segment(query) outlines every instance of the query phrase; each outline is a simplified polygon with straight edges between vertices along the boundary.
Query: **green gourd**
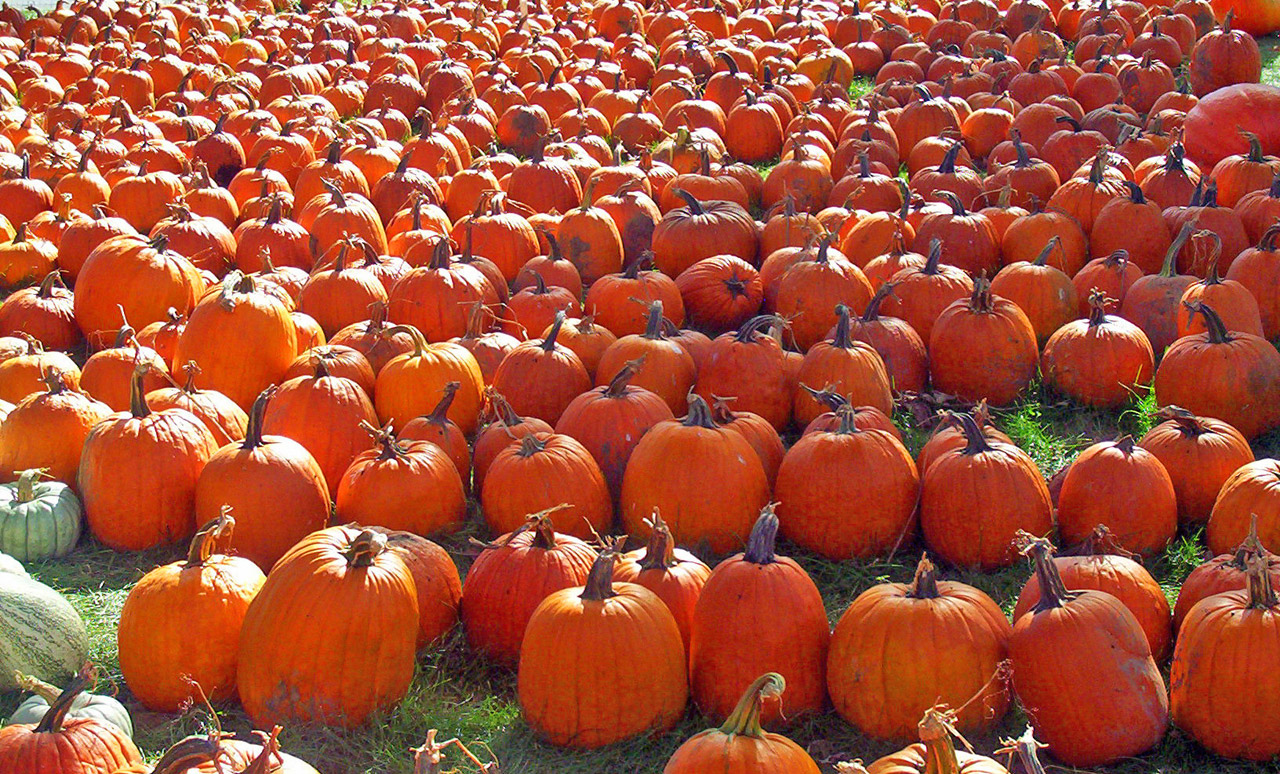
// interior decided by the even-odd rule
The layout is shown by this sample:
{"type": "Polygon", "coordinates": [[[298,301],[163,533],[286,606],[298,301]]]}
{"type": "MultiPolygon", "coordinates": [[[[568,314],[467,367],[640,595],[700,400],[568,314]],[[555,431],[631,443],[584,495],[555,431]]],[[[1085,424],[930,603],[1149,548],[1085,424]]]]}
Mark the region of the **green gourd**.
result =
{"type": "Polygon", "coordinates": [[[17,482],[0,485],[0,551],[24,562],[39,561],[66,556],[75,546],[81,533],[82,513],[80,501],[70,487],[61,482],[39,480],[46,471],[33,469],[20,472],[17,482]]]}

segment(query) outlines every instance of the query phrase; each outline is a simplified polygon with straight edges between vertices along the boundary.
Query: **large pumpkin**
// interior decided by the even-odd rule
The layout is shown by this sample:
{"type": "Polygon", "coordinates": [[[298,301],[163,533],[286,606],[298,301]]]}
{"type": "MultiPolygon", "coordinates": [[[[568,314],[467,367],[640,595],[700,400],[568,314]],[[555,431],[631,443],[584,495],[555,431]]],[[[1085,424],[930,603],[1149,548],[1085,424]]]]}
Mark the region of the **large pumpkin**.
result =
{"type": "Polygon", "coordinates": [[[682,419],[665,420],[651,427],[631,454],[623,477],[620,503],[621,519],[628,533],[645,534],[644,522],[656,509],[662,513],[678,543],[694,545],[704,541],[714,552],[725,553],[744,542],[760,509],[769,501],[767,474],[754,448],[742,435],[716,423],[706,402],[699,396],[690,397],[688,414],[682,419]]]}
{"type": "Polygon", "coordinates": [[[1132,437],[1127,435],[1115,441],[1094,444],[1083,451],[1068,469],[1058,496],[1058,525],[1064,543],[1073,547],[1087,540],[1099,525],[1106,525],[1119,546],[1136,553],[1150,555],[1160,553],[1173,538],[1177,529],[1176,495],[1169,475],[1159,459],[1134,442],[1132,437]]]}
{"type": "Polygon", "coordinates": [[[614,569],[614,577],[620,581],[635,583],[651,590],[667,605],[678,625],[687,651],[694,611],[699,597],[711,570],[708,566],[690,552],[677,548],[668,528],[656,511],[650,521],[650,537],[645,547],[623,554],[614,569]]]}
{"type": "Polygon", "coordinates": [[[1180,588],[1175,606],[1173,623],[1175,631],[1180,627],[1182,621],[1194,606],[1205,598],[1225,592],[1241,590],[1247,586],[1245,574],[1248,566],[1255,557],[1260,557],[1267,563],[1273,586],[1280,588],[1280,558],[1263,547],[1258,539],[1256,527],[1256,518],[1254,518],[1248,535],[1233,552],[1218,555],[1197,566],[1187,577],[1180,588]]]}
{"type": "Polygon", "coordinates": [[[1240,467],[1224,482],[1212,509],[1206,531],[1206,540],[1211,551],[1219,555],[1231,551],[1250,533],[1252,521],[1256,518],[1256,531],[1262,545],[1269,551],[1280,551],[1280,461],[1273,459],[1260,459],[1240,467]]]}
{"type": "Polygon", "coordinates": [[[1087,767],[1103,765],[1147,751],[1163,738],[1168,726],[1168,695],[1139,622],[1119,600],[1104,591],[1068,591],[1051,557],[1051,545],[1045,539],[1033,539],[1026,549],[1033,559],[1041,592],[1040,602],[1015,623],[1009,647],[1014,693],[1055,758],[1070,766],[1087,767]]]}
{"type": "Polygon", "coordinates": [[[484,380],[475,357],[462,346],[450,342],[429,344],[418,329],[405,325],[386,329],[387,337],[405,333],[411,337],[411,350],[391,357],[376,374],[374,403],[379,419],[402,428],[415,418],[431,412],[449,382],[459,382],[459,387],[446,415],[467,435],[475,430],[483,400],[484,380]]]}
{"type": "Polygon", "coordinates": [[[756,520],[744,552],[723,560],[710,574],[696,605],[690,631],[689,668],[693,698],[703,715],[715,719],[728,717],[744,689],[763,671],[776,671],[784,676],[793,690],[784,714],[779,707],[770,707],[763,716],[767,725],[793,721],[821,712],[825,703],[827,654],[830,634],[821,596],[810,576],[792,559],[775,555],[775,542],[780,520],[768,505],[756,520]]]}
{"type": "Polygon", "coordinates": [[[785,680],[780,674],[770,672],[758,677],[745,691],[734,710],[721,727],[699,733],[682,744],[668,761],[662,774],[700,774],[712,770],[729,774],[818,774],[819,768],[811,756],[800,746],[786,737],[764,731],[761,722],[762,706],[766,696],[780,703],[785,689],[785,680]]]}
{"type": "Polygon", "coordinates": [[[1221,159],[1233,154],[1247,153],[1249,148],[1248,140],[1237,131],[1242,128],[1257,135],[1264,152],[1274,155],[1280,151],[1280,130],[1270,118],[1280,107],[1280,87],[1255,83],[1244,83],[1224,87],[1202,98],[1187,114],[1184,125],[1184,139],[1187,155],[1204,169],[1212,169],[1221,159]]]}
{"type": "Polygon", "coordinates": [[[186,559],[156,568],[143,577],[129,593],[121,610],[117,641],[122,674],[133,695],[154,712],[175,712],[202,695],[218,702],[235,697],[237,656],[241,626],[249,606],[266,577],[254,562],[221,553],[237,524],[226,506],[219,517],[205,524],[192,540],[186,559]]]}
{"type": "Polygon", "coordinates": [[[85,439],[96,424],[111,415],[110,408],[72,387],[61,371],[50,369],[44,374],[47,390],[31,394],[19,402],[0,425],[0,478],[11,478],[16,471],[31,469],[46,469],[50,478],[74,485],[85,439]]]}
{"type": "Polygon", "coordinates": [[[1224,483],[1237,469],[1254,461],[1254,454],[1246,439],[1233,427],[1225,422],[1207,417],[1200,417],[1178,406],[1168,406],[1157,413],[1157,418],[1163,420],[1144,435],[1139,444],[1162,462],[1172,481],[1176,497],[1180,524],[1207,522],[1214,503],[1224,483]]]}
{"type": "Polygon", "coordinates": [[[372,435],[375,445],[357,455],[338,483],[334,511],[339,522],[382,527],[425,535],[455,529],[465,521],[467,510],[465,488],[455,465],[438,445],[427,441],[407,441],[397,439],[389,427],[377,428],[366,424],[363,429],[372,435]]]}
{"type": "Polygon", "coordinates": [[[229,506],[236,515],[236,530],[226,530],[226,548],[252,561],[265,572],[298,541],[327,524],[332,504],[323,472],[312,454],[297,441],[281,435],[266,435],[264,427],[264,415],[277,390],[272,387],[261,394],[251,409],[245,440],[224,445],[208,460],[197,481],[195,497],[197,523],[210,523],[229,506]]]}
{"type": "Polygon", "coordinates": [[[89,529],[100,542],[118,550],[141,550],[184,540],[195,532],[195,489],[202,469],[218,446],[202,421],[183,409],[150,410],[142,389],[145,365],[134,373],[130,411],[112,415],[95,426],[86,439],[77,477],[89,529]]]}
{"type": "Polygon", "coordinates": [[[941,312],[932,326],[928,341],[930,372],[935,388],[970,401],[984,399],[995,405],[1004,405],[1013,401],[1035,375],[1038,363],[1038,350],[1036,333],[1029,319],[1013,302],[993,295],[989,283],[979,278],[969,299],[954,302],[941,312]]]}
{"type": "Polygon", "coordinates": [[[413,677],[419,612],[414,577],[402,559],[388,548],[386,536],[369,530],[333,526],[304,538],[277,563],[245,615],[238,652],[237,686],[245,711],[259,726],[289,719],[353,728],[363,724],[372,713],[392,707],[403,698],[413,677]],[[334,648],[329,645],[337,640],[352,643],[350,647],[334,648]]]}
{"type": "Polygon", "coordinates": [[[486,473],[481,499],[485,520],[491,531],[498,534],[509,532],[519,527],[529,513],[555,509],[551,516],[557,531],[585,539],[608,530],[613,516],[612,498],[598,466],[588,450],[571,436],[553,433],[525,435],[520,441],[499,452],[486,473]]]}
{"type": "Polygon", "coordinates": [[[959,582],[938,580],[935,565],[925,556],[919,562],[912,583],[881,583],[860,594],[842,615],[833,632],[827,666],[828,689],[837,712],[860,731],[875,739],[902,742],[914,738],[922,713],[940,702],[960,707],[953,723],[963,733],[984,733],[1002,720],[1009,704],[1007,678],[1000,674],[1012,629],[1003,612],[990,597],[978,589],[959,582]]]}
{"type": "Polygon", "coordinates": [[[1174,723],[1212,753],[1225,757],[1268,762],[1280,754],[1280,716],[1274,710],[1274,691],[1280,688],[1280,604],[1265,557],[1251,556],[1246,568],[1247,589],[1210,596],[1192,607],[1181,627],[1171,669],[1171,705],[1174,723]],[[1230,702],[1219,702],[1221,696],[1233,696],[1230,702]]]}
{"type": "Polygon", "coordinates": [[[596,559],[583,586],[559,590],[546,597],[531,614],[521,645],[517,693],[524,718],[534,731],[554,745],[583,749],[597,748],[642,734],[668,730],[683,716],[688,696],[688,683],[683,643],[676,622],[660,598],[641,585],[612,582],[617,549],[609,548],[596,559]]]}

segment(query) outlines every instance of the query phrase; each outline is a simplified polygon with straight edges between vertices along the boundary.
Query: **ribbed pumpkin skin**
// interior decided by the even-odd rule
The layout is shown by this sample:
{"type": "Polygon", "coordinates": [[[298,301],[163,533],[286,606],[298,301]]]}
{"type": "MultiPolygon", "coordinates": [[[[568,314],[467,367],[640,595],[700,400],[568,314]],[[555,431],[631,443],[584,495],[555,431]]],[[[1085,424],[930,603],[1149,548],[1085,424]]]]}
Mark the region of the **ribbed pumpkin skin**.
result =
{"type": "Polygon", "coordinates": [[[197,390],[191,384],[189,388],[167,387],[147,393],[148,404],[156,410],[180,408],[188,411],[203,421],[217,443],[222,444],[243,440],[248,425],[248,416],[244,409],[221,393],[213,390],[197,390]]]}
{"type": "Polygon", "coordinates": [[[884,431],[855,429],[851,407],[842,407],[843,424],[833,432],[816,432],[803,436],[784,456],[773,492],[784,535],[797,544],[830,559],[864,558],[887,553],[900,544],[909,543],[915,529],[915,513],[919,495],[919,478],[914,461],[900,441],[884,431]],[[876,482],[875,497],[859,496],[868,481],[876,482]]]}
{"type": "Polygon", "coordinates": [[[597,552],[583,540],[554,532],[543,514],[531,528],[527,525],[519,531],[502,537],[480,554],[467,573],[464,581],[461,611],[468,642],[471,648],[502,665],[514,666],[518,663],[521,644],[529,618],[540,603],[553,592],[584,584],[597,552]]]}
{"type": "MultiPolygon", "coordinates": [[[[729,716],[745,688],[764,672],[777,672],[787,680],[785,723],[821,713],[825,702],[827,655],[830,633],[821,596],[809,575],[793,560],[773,554],[773,541],[779,520],[767,508],[753,531],[746,553],[734,555],[718,564],[704,586],[695,609],[690,638],[690,673],[693,698],[702,714],[718,722],[729,716]]],[[[784,721],[776,704],[762,712],[766,726],[784,721]]]]}
{"type": "MultiPolygon", "coordinates": [[[[641,734],[668,730],[683,716],[689,693],[683,646],[677,625],[662,601],[647,588],[627,583],[611,584],[606,575],[603,598],[593,598],[590,576],[585,588],[574,587],[555,592],[541,602],[530,618],[521,647],[517,691],[523,717],[535,731],[553,745],[582,749],[597,748],[641,734]]],[[[597,559],[597,566],[606,562],[611,566],[614,557],[597,559]]]]}
{"type": "Polygon", "coordinates": [[[218,447],[202,421],[182,409],[169,409],[140,416],[127,412],[116,414],[95,426],[86,439],[77,478],[89,528],[101,543],[118,550],[142,550],[187,539],[195,530],[195,489],[202,469],[218,447]]]}
{"type": "Polygon", "coordinates": [[[935,581],[933,564],[923,559],[914,583],[879,584],[862,593],[842,615],[833,632],[827,665],[828,688],[836,711],[857,729],[875,739],[902,742],[917,737],[917,725],[926,710],[940,703],[959,708],[956,727],[963,733],[984,733],[1000,722],[1010,705],[1006,682],[992,679],[1005,658],[1012,628],[1001,609],[984,592],[960,582],[935,581]]]}
{"type": "Polygon", "coordinates": [[[1145,555],[1153,555],[1163,550],[1176,534],[1177,524],[1176,497],[1171,479],[1159,460],[1126,436],[1118,441],[1094,444],[1082,452],[1067,471],[1058,499],[1058,527],[1064,544],[1074,546],[1086,540],[1099,525],[1106,526],[1122,549],[1145,555]]]}
{"type": "Polygon", "coordinates": [[[1154,357],[1149,343],[1141,329],[1122,318],[1104,315],[1099,308],[1089,320],[1075,320],[1064,325],[1049,337],[1041,357],[1041,370],[1047,383],[1074,400],[1089,406],[1112,407],[1123,405],[1143,386],[1150,382],[1154,371],[1154,357]]]}
{"type": "Polygon", "coordinates": [[[428,344],[416,329],[398,326],[388,330],[394,333],[411,331],[415,342],[415,350],[392,357],[379,371],[375,384],[375,406],[378,417],[384,422],[391,421],[395,427],[403,427],[416,417],[431,413],[448,382],[459,381],[460,387],[448,412],[448,417],[467,435],[474,433],[483,401],[484,380],[475,357],[461,345],[450,343],[428,344]]]}
{"type": "Polygon", "coordinates": [[[1212,510],[1206,532],[1206,539],[1210,550],[1217,554],[1231,552],[1248,535],[1251,518],[1257,515],[1257,532],[1262,545],[1270,552],[1280,551],[1280,462],[1274,459],[1261,459],[1241,467],[1225,481],[1212,510]]]}
{"type": "Polygon", "coordinates": [[[985,399],[994,405],[1004,405],[1013,401],[1029,383],[1036,373],[1039,356],[1036,333],[1027,317],[1012,301],[992,296],[988,287],[980,282],[971,298],[954,302],[940,313],[932,326],[928,341],[930,371],[935,388],[974,401],[985,399]]]}
{"type": "Polygon", "coordinates": [[[925,469],[921,479],[920,521],[926,544],[941,557],[958,566],[989,570],[1010,566],[1016,559],[1013,541],[1019,529],[1034,534],[1048,534],[1053,528],[1053,507],[1047,486],[1033,460],[1018,447],[997,441],[975,443],[976,425],[966,416],[966,432],[970,446],[953,449],[940,455],[925,469]]]}
{"type": "Polygon", "coordinates": [[[64,722],[60,731],[49,733],[37,733],[33,725],[13,725],[0,729],[0,769],[13,774],[110,774],[126,767],[142,762],[142,757],[136,746],[123,732],[108,724],[90,719],[77,719],[64,722]]]}
{"type": "Polygon", "coordinates": [[[352,566],[345,553],[362,540],[361,532],[347,527],[333,527],[309,535],[281,559],[249,608],[241,631],[237,685],[242,705],[257,726],[270,726],[285,720],[317,722],[351,729],[362,724],[371,713],[389,708],[405,696],[413,676],[416,639],[419,628],[417,595],[413,576],[403,561],[388,549],[375,549],[369,566],[352,566]],[[332,648],[332,642],[347,642],[348,647],[332,648]]]}
{"type": "Polygon", "coordinates": [[[698,409],[690,408],[693,419],[667,420],[652,427],[633,451],[624,474],[620,504],[622,522],[629,534],[646,534],[643,521],[657,509],[667,521],[678,543],[693,545],[705,540],[713,552],[726,553],[743,543],[759,511],[769,500],[767,476],[753,447],[740,433],[712,423],[705,402],[698,409]]]}
{"type": "Polygon", "coordinates": [[[1243,436],[1226,422],[1204,417],[1197,417],[1188,412],[1174,408],[1167,420],[1153,427],[1138,443],[1162,462],[1172,481],[1176,496],[1180,524],[1206,523],[1222,484],[1239,468],[1254,461],[1253,451],[1243,436]]]}
{"type": "Polygon", "coordinates": [[[146,574],[129,593],[121,611],[117,639],[121,670],[132,694],[148,708],[158,712],[177,712],[184,703],[199,699],[190,681],[194,681],[211,701],[225,701],[235,697],[237,654],[242,622],[250,604],[265,581],[264,573],[249,559],[214,553],[214,543],[232,531],[225,520],[211,522],[195,539],[188,559],[159,567],[146,574]]]}
{"type": "Polygon", "coordinates": [[[0,551],[22,562],[38,561],[66,556],[75,546],[81,534],[82,510],[79,500],[69,486],[61,482],[38,480],[41,474],[39,470],[21,471],[18,482],[0,486],[0,551]]]}
{"type": "Polygon", "coordinates": [[[296,441],[281,435],[263,435],[263,414],[272,393],[268,390],[255,402],[246,441],[224,445],[211,457],[200,474],[195,493],[196,522],[203,524],[217,518],[225,506],[232,507],[237,523],[227,542],[227,549],[252,561],[265,572],[298,541],[328,524],[331,502],[323,471],[310,452],[296,441]]]}
{"type": "Polygon", "coordinates": [[[455,465],[439,447],[426,441],[400,442],[389,436],[377,439],[381,447],[366,450],[357,455],[339,483],[335,503],[337,520],[342,523],[352,523],[428,535],[457,528],[465,521],[467,504],[465,491],[455,465]]]}
{"type": "MultiPolygon", "coordinates": [[[[1172,641],[1170,605],[1160,586],[1143,566],[1132,559],[1119,555],[1099,553],[1091,555],[1054,557],[1054,562],[1067,588],[1073,590],[1097,590],[1111,594],[1129,609],[1143,630],[1155,660],[1160,663],[1168,656],[1172,641]]],[[[1040,585],[1034,574],[1023,587],[1013,612],[1013,620],[1017,621],[1040,600],[1040,585]]]]}
{"type": "Polygon", "coordinates": [[[354,381],[340,377],[329,376],[321,365],[313,375],[295,378],[281,385],[267,407],[263,422],[263,433],[291,438],[309,451],[319,465],[331,497],[335,496],[342,477],[357,455],[374,444],[361,423],[376,425],[378,417],[369,398],[354,381]]]}
{"type": "Polygon", "coordinates": [[[617,581],[635,583],[652,591],[666,604],[678,626],[687,654],[689,647],[692,620],[697,601],[712,569],[688,551],[676,548],[665,523],[660,521],[660,515],[655,515],[648,546],[622,555],[614,568],[614,577],[617,581]]]}
{"type": "Polygon", "coordinates": [[[518,528],[528,515],[564,504],[570,506],[550,514],[557,531],[588,540],[594,533],[608,532],[613,514],[612,499],[598,466],[586,448],[572,437],[553,433],[528,436],[498,453],[487,472],[481,498],[485,521],[493,533],[505,533],[518,528]]]}
{"type": "Polygon", "coordinates": [[[1256,565],[1250,572],[1249,589],[1211,596],[1197,604],[1188,614],[1180,630],[1170,674],[1173,721],[1209,751],[1222,757],[1268,762],[1280,754],[1280,714],[1276,710],[1276,697],[1280,687],[1280,608],[1264,567],[1256,565]]]}
{"type": "Polygon", "coordinates": [[[179,364],[194,360],[201,369],[194,382],[197,387],[216,389],[247,410],[262,390],[280,380],[298,354],[297,335],[289,310],[281,300],[259,289],[256,281],[232,274],[225,279],[222,291],[204,296],[192,311],[185,328],[179,337],[173,360],[179,364]]]}
{"type": "Polygon", "coordinates": [[[111,415],[110,408],[80,392],[62,387],[60,379],[55,390],[32,394],[18,403],[0,425],[0,479],[13,480],[19,470],[48,468],[50,477],[74,486],[85,440],[95,425],[111,415]]]}
{"type": "MultiPolygon", "coordinates": [[[[1073,767],[1099,766],[1147,751],[1164,737],[1168,724],[1168,695],[1139,623],[1118,599],[1101,591],[1067,592],[1053,569],[1053,579],[1040,587],[1056,589],[1057,605],[1036,610],[1016,621],[1009,646],[1014,690],[1041,740],[1047,743],[1056,759],[1073,767]]],[[[1053,567],[1046,549],[1037,559],[1037,573],[1053,567]]]]}

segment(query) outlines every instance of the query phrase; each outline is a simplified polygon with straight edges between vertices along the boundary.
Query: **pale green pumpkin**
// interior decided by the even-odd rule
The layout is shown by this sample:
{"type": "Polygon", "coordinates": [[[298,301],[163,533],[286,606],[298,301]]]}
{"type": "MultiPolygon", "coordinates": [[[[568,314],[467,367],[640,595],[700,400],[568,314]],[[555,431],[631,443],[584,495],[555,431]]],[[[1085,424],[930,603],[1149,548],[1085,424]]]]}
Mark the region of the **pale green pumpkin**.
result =
{"type": "Polygon", "coordinates": [[[15,672],[56,681],[76,673],[88,658],[88,636],[83,620],[65,598],[51,588],[27,576],[0,571],[0,693],[18,688],[13,676],[15,672]]]}
{"type": "MultiPolygon", "coordinates": [[[[85,692],[76,696],[67,715],[67,720],[89,718],[115,726],[132,739],[133,733],[133,724],[127,709],[113,697],[85,692]]],[[[14,678],[22,690],[33,692],[32,696],[22,702],[8,720],[9,724],[38,724],[61,693],[61,689],[30,676],[15,674],[14,678]]]]}
{"type": "Polygon", "coordinates": [[[20,561],[0,551],[0,574],[6,573],[17,575],[23,577],[28,577],[28,574],[20,561]]]}
{"type": "Polygon", "coordinates": [[[0,486],[0,551],[24,562],[37,561],[66,556],[74,548],[80,536],[82,520],[80,502],[69,486],[59,481],[40,481],[43,470],[27,470],[21,472],[17,481],[0,486]]]}

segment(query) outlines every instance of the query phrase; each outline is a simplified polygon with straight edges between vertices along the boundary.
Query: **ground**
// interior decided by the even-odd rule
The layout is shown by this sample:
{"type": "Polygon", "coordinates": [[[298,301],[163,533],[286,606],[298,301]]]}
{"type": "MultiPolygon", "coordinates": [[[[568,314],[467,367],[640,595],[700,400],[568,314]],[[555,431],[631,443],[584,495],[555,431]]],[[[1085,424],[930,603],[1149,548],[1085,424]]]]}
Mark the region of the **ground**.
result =
{"type": "MultiPolygon", "coordinates": [[[[656,774],[681,741],[708,725],[692,711],[675,731],[654,739],[643,739],[591,753],[564,752],[541,744],[521,721],[514,699],[515,674],[487,666],[469,653],[457,631],[442,646],[420,656],[417,677],[406,701],[390,715],[352,733],[320,728],[288,728],[283,737],[283,748],[311,762],[324,774],[397,774],[411,771],[409,748],[421,744],[429,728],[489,748],[509,774],[656,774]]],[[[177,549],[131,554],[117,554],[87,541],[66,561],[29,565],[32,575],[64,592],[89,625],[93,658],[105,679],[99,691],[118,690],[133,711],[138,745],[151,760],[173,742],[204,727],[208,715],[199,711],[180,717],[149,713],[130,701],[116,662],[115,633],[119,612],[129,588],[150,568],[181,557],[177,549]]],[[[1036,388],[1019,405],[996,414],[996,422],[1033,456],[1049,477],[1089,443],[1126,433],[1141,434],[1151,425],[1152,400],[1137,400],[1120,412],[1081,411],[1036,388]]],[[[856,595],[878,582],[908,580],[920,551],[914,547],[894,561],[834,563],[792,551],[784,543],[779,551],[800,561],[821,588],[833,623],[856,595]]],[[[1275,771],[1271,767],[1226,761],[1211,756],[1175,730],[1155,752],[1114,768],[1125,774],[1188,774],[1206,772],[1249,774],[1275,771]]],[[[891,750],[854,732],[833,713],[789,732],[818,757],[831,761],[854,758],[873,759],[891,750]]],[[[1164,555],[1149,564],[1172,602],[1186,574],[1207,555],[1197,533],[1181,536],[1164,555]]],[[[962,580],[984,589],[1009,611],[1030,571],[1023,566],[988,575],[944,572],[945,578],[962,580]]],[[[991,753],[1001,736],[1017,736],[1025,721],[1015,712],[993,737],[970,739],[978,752],[991,753]]],[[[1280,41],[1273,37],[1261,41],[1267,67],[1262,80],[1280,86],[1280,41]]],[[[223,727],[228,731],[247,732],[250,724],[238,707],[219,707],[223,727]]],[[[470,561],[466,534],[443,541],[464,568],[470,561]]],[[[1280,454],[1280,434],[1272,434],[1254,445],[1258,457],[1280,454]]],[[[6,717],[18,701],[16,695],[0,696],[0,717],[6,717]]],[[[907,444],[916,452],[924,436],[905,424],[907,444]]]]}

